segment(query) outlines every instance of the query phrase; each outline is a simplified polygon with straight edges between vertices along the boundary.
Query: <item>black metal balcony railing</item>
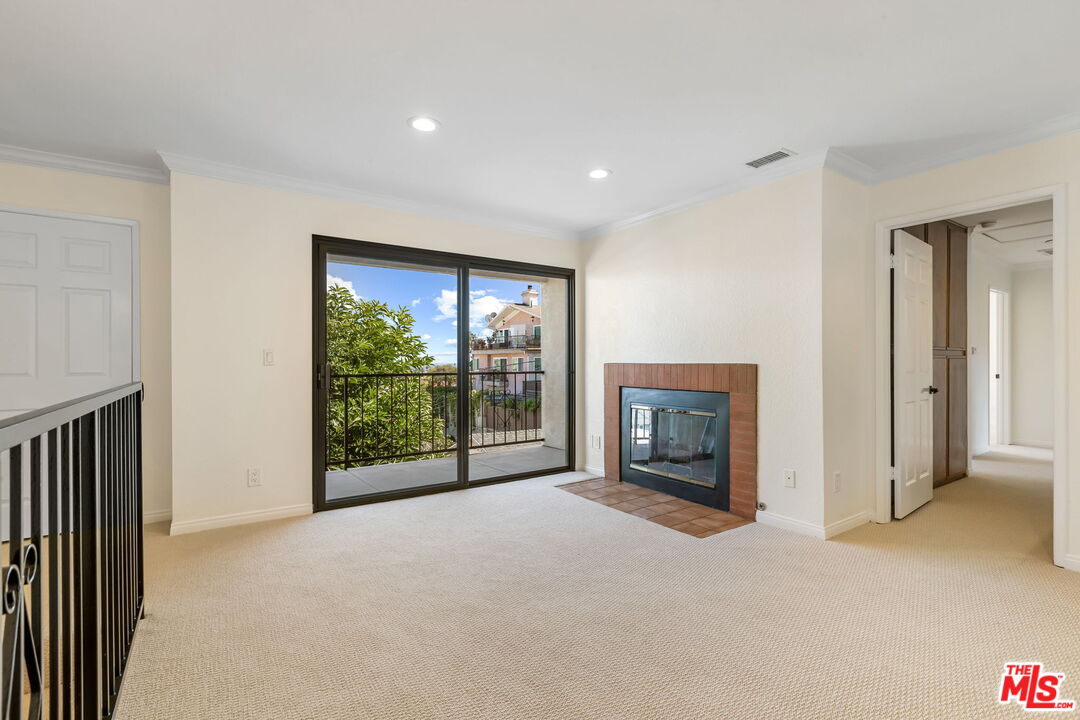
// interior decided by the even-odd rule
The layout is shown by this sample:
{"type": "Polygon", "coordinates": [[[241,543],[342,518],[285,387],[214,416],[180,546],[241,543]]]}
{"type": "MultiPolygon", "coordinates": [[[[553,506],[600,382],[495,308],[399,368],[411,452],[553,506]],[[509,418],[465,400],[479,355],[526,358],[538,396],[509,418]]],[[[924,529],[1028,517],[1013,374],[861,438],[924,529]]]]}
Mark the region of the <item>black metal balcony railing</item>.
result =
{"type": "Polygon", "coordinates": [[[143,562],[141,442],[141,383],[135,383],[56,406],[0,421],[0,449],[9,508],[2,536],[8,547],[9,564],[3,568],[2,711],[3,720],[101,719],[113,718],[136,628],[142,615],[144,591],[143,562]]]}
{"type": "Polygon", "coordinates": [[[471,344],[473,350],[523,349],[541,349],[541,337],[532,335],[496,335],[488,338],[474,338],[471,344]]]}
{"type": "MultiPolygon", "coordinates": [[[[329,374],[326,437],[327,469],[396,462],[417,458],[442,456],[457,450],[457,374],[450,372],[435,373],[397,373],[329,374]]],[[[469,372],[470,384],[469,436],[465,445],[470,449],[543,441],[541,422],[541,398],[543,371],[507,371],[481,370],[469,372]]]]}

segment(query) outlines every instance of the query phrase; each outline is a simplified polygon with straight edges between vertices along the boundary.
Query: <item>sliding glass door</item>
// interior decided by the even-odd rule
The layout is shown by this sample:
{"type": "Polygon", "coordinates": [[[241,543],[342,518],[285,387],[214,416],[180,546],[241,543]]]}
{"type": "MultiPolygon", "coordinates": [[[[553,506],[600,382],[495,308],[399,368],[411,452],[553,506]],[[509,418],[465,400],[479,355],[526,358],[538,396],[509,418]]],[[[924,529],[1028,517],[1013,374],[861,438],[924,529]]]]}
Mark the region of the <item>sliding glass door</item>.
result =
{"type": "Polygon", "coordinates": [[[389,499],[568,469],[573,466],[573,271],[331,238],[314,238],[314,405],[314,504],[319,509],[389,499]]]}
{"type": "Polygon", "coordinates": [[[456,328],[439,316],[431,317],[434,308],[420,306],[424,299],[448,297],[455,303],[458,291],[457,268],[367,257],[349,253],[327,254],[325,275],[323,392],[325,396],[325,499],[326,503],[458,483],[456,328]]]}
{"type": "Polygon", "coordinates": [[[470,270],[469,339],[470,435],[468,480],[474,483],[507,476],[568,467],[568,401],[569,279],[541,274],[474,269],[470,270]]]}

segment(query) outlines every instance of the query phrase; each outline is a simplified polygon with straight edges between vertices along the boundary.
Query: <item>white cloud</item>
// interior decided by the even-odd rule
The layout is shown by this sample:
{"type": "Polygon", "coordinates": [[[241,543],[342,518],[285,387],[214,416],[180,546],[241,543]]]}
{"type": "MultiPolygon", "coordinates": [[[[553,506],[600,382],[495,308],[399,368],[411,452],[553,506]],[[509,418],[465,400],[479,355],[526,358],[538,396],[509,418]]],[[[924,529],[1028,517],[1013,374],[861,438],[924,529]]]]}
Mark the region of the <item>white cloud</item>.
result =
{"type": "MultiPolygon", "coordinates": [[[[512,301],[495,296],[491,290],[475,290],[470,292],[470,327],[481,328],[486,324],[487,315],[498,312],[506,305],[511,304],[512,301]]],[[[453,290],[444,289],[434,301],[440,314],[435,317],[435,321],[457,318],[457,293],[453,290]]],[[[457,325],[456,320],[451,324],[457,325]]]]}
{"type": "Polygon", "coordinates": [[[339,286],[347,289],[354,298],[361,299],[361,296],[358,295],[355,290],[352,282],[339,277],[328,274],[327,277],[327,287],[328,289],[335,286],[339,286]]]}
{"type": "Polygon", "coordinates": [[[445,344],[450,345],[456,345],[458,341],[454,338],[450,338],[450,339],[445,340],[445,344]]]}
{"type": "Polygon", "coordinates": [[[420,337],[425,340],[429,340],[432,339],[432,335],[428,334],[424,334],[420,337]]]}
{"type": "Polygon", "coordinates": [[[411,305],[414,307],[418,306],[421,302],[421,298],[416,298],[411,301],[411,305]]]}
{"type": "Polygon", "coordinates": [[[434,300],[436,307],[440,314],[433,318],[436,322],[448,319],[452,319],[456,318],[457,294],[454,290],[443,289],[440,293],[434,300]]]}

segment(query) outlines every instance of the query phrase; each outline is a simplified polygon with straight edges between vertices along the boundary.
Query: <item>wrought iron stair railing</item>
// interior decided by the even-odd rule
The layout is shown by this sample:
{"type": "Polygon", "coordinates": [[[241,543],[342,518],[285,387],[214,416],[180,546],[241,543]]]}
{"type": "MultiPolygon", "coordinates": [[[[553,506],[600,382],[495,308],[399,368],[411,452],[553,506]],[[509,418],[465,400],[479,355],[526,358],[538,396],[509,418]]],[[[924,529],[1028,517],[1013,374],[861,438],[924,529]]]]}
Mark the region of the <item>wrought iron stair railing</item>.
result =
{"type": "Polygon", "coordinates": [[[98,720],[114,716],[136,628],[143,613],[144,586],[142,517],[141,420],[142,383],[135,383],[0,421],[0,480],[8,502],[0,524],[6,561],[2,574],[2,654],[0,658],[0,720],[98,720]]]}

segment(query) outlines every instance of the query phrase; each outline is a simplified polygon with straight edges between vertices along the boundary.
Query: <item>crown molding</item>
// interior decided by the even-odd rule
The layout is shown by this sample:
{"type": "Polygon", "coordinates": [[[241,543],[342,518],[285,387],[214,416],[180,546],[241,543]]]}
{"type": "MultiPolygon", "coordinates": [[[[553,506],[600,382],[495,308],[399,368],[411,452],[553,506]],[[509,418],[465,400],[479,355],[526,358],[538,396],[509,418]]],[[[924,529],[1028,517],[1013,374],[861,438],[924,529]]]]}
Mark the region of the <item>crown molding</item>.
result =
{"type": "Polygon", "coordinates": [[[876,167],[856,159],[845,152],[833,147],[769,165],[757,174],[747,174],[738,179],[685,200],[627,218],[599,225],[582,231],[579,238],[587,240],[754,187],[772,182],[785,176],[816,167],[827,167],[865,186],[880,184],[991,154],[1080,131],[1080,113],[1074,113],[997,135],[987,140],[944,153],[900,165],[876,167]]]}
{"type": "Polygon", "coordinates": [[[878,168],[873,174],[869,184],[874,185],[906,177],[1003,151],[1080,131],[1080,111],[1037,123],[1011,131],[998,134],[986,140],[961,147],[955,150],[895,166],[878,168]]]}
{"type": "Polygon", "coordinates": [[[79,157],[7,145],[0,145],[0,161],[32,166],[86,173],[146,183],[168,184],[168,175],[162,170],[79,157]]]}
{"type": "Polygon", "coordinates": [[[200,176],[264,188],[296,193],[366,205],[394,211],[458,221],[517,233],[561,240],[577,240],[576,234],[570,231],[546,226],[512,222],[505,219],[460,210],[446,206],[427,203],[325,183],[167,152],[159,151],[159,156],[171,172],[200,176]]]}
{"type": "Polygon", "coordinates": [[[829,147],[825,152],[825,166],[863,185],[872,185],[878,171],[871,166],[835,148],[829,147]]]}
{"type": "Polygon", "coordinates": [[[602,236],[650,220],[703,204],[748,189],[770,183],[793,174],[825,166],[826,150],[811,153],[797,155],[756,170],[751,169],[739,178],[687,199],[621,220],[603,224],[585,230],[580,233],[581,240],[587,240],[602,236]]]}

